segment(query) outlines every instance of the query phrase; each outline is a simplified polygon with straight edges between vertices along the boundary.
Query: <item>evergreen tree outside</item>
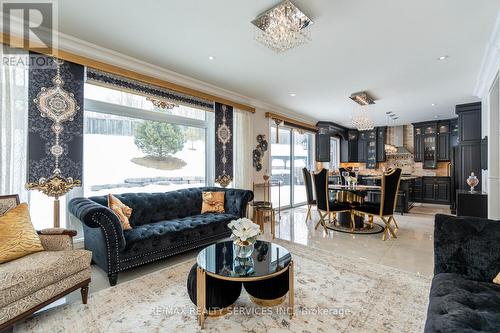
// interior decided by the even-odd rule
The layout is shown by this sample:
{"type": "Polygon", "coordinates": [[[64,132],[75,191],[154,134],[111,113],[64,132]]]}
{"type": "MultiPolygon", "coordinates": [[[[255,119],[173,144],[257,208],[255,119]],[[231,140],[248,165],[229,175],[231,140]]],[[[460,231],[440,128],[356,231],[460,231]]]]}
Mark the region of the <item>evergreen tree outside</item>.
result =
{"type": "Polygon", "coordinates": [[[135,133],[135,137],[134,141],[137,147],[144,153],[148,155],[148,156],[157,160],[165,160],[172,155],[182,150],[185,142],[185,138],[182,130],[179,125],[148,120],[143,122],[137,126],[135,133]]]}

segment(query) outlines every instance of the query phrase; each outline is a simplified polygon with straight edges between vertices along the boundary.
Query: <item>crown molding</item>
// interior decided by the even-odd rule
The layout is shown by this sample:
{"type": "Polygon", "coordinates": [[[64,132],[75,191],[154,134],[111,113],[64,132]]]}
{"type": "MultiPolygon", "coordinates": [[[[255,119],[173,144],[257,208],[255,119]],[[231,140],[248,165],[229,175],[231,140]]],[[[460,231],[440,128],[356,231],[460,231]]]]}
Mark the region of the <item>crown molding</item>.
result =
{"type": "Polygon", "coordinates": [[[318,120],[303,115],[287,109],[224,89],[217,86],[149,63],[123,54],[65,34],[57,33],[58,45],[60,49],[114,65],[126,69],[138,72],[150,76],[218,96],[244,104],[248,104],[258,109],[280,113],[302,121],[314,123],[318,120]]]}
{"type": "Polygon", "coordinates": [[[481,66],[473,92],[475,97],[483,98],[488,92],[500,68],[500,12],[499,12],[489,41],[486,47],[481,66]]]}
{"type": "MultiPolygon", "coordinates": [[[[183,86],[244,104],[250,105],[255,108],[267,112],[269,111],[285,115],[296,120],[315,124],[318,120],[296,112],[234,92],[200,80],[173,71],[103,47],[58,31],[53,31],[54,48],[67,52],[125,69],[183,86]]],[[[11,16],[11,34],[18,37],[23,35],[23,21],[16,17],[11,16]]]]}

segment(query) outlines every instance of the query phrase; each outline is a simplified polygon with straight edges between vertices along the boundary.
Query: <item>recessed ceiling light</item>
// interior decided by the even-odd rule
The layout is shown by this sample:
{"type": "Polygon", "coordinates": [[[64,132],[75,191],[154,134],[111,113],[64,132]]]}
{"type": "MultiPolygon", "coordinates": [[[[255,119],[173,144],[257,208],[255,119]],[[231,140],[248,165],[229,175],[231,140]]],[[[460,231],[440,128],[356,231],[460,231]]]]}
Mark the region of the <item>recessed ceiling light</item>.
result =
{"type": "Polygon", "coordinates": [[[436,119],[440,117],[437,115],[435,115],[434,118],[436,118],[436,119]]]}
{"type": "Polygon", "coordinates": [[[211,60],[215,60],[215,56],[209,56],[208,59],[211,60]]]}
{"type": "Polygon", "coordinates": [[[432,103],[431,106],[433,106],[433,107],[437,105],[436,103],[432,103]]]}
{"type": "Polygon", "coordinates": [[[294,97],[297,95],[294,93],[290,93],[289,95],[290,97],[294,97]]]}
{"type": "Polygon", "coordinates": [[[442,61],[447,59],[450,57],[448,55],[444,55],[437,58],[439,59],[437,60],[442,61]]]}

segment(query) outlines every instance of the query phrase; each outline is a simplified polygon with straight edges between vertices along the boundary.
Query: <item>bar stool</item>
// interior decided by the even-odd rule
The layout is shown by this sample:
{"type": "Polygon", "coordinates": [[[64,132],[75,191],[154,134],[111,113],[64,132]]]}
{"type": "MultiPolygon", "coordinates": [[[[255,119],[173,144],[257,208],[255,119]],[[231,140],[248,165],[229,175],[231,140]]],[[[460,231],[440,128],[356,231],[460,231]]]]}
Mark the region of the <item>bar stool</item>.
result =
{"type": "Polygon", "coordinates": [[[257,189],[262,190],[264,199],[260,201],[255,200],[250,204],[253,208],[253,218],[255,223],[258,224],[262,232],[264,233],[264,225],[266,218],[269,218],[271,222],[271,230],[272,238],[275,239],[275,211],[272,203],[270,200],[270,189],[273,184],[269,181],[265,181],[264,183],[253,183],[253,191],[255,195],[257,189]]]}

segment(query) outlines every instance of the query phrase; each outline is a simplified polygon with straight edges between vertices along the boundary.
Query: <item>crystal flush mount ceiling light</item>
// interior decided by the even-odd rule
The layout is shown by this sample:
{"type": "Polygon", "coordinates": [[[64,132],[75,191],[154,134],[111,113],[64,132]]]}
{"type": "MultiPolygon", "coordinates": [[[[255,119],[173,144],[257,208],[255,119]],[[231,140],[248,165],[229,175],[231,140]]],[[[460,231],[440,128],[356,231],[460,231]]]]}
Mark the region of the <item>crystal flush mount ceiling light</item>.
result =
{"type": "Polygon", "coordinates": [[[286,0],[261,14],[257,18],[251,22],[256,28],[256,34],[255,39],[259,42],[277,53],[281,53],[295,47],[303,44],[310,40],[309,31],[308,27],[314,23],[308,17],[290,1],[286,0]]]}

